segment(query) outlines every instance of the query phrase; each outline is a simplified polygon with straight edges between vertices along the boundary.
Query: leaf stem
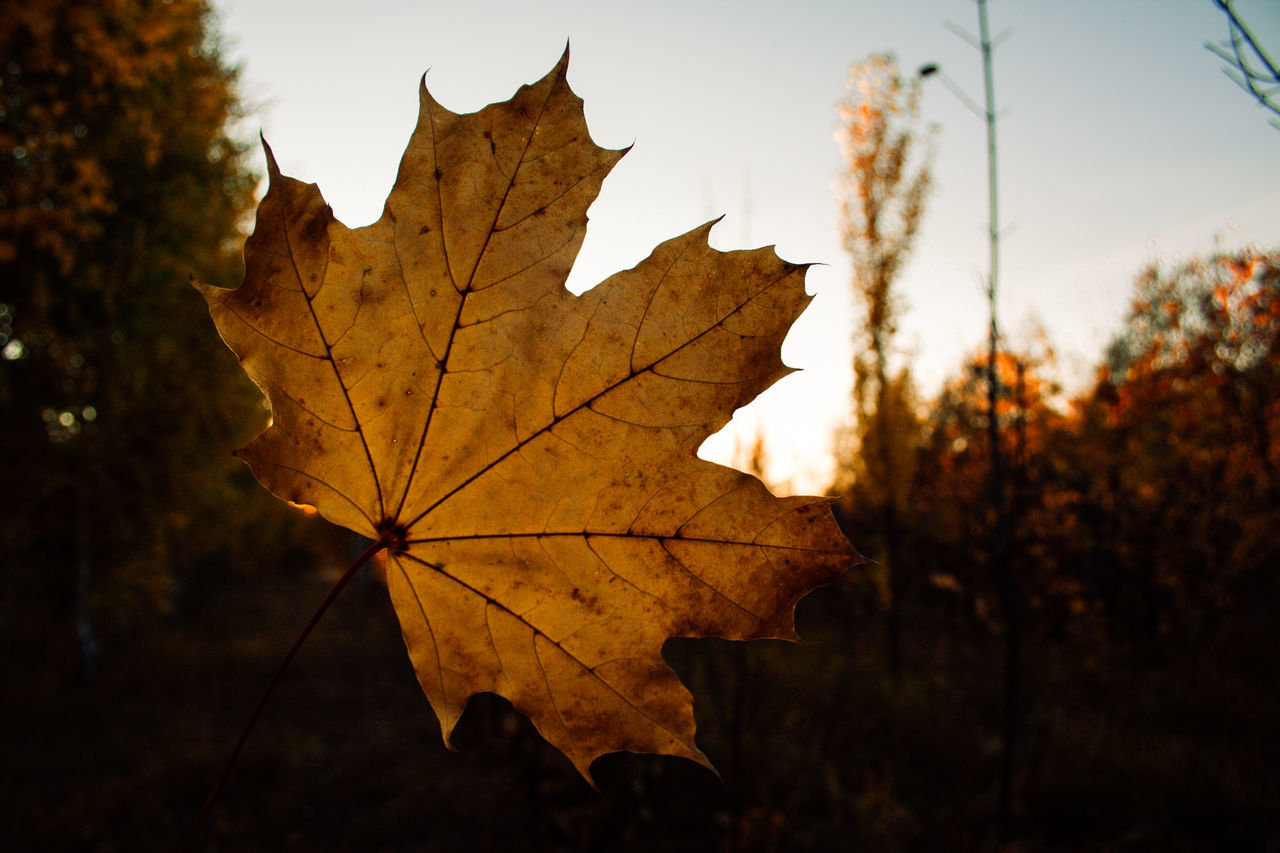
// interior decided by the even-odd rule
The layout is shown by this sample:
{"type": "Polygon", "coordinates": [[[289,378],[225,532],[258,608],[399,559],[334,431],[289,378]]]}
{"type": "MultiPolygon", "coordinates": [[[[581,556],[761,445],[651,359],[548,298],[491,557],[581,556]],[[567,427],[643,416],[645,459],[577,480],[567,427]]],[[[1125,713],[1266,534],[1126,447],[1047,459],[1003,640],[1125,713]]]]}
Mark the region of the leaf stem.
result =
{"type": "Polygon", "coordinates": [[[326,611],[355,574],[379,552],[387,547],[390,543],[385,534],[364,550],[344,572],[298,635],[278,666],[243,728],[231,753],[224,765],[199,815],[196,819],[182,848],[183,853],[192,851],[207,818],[262,711],[283,673],[326,611]]]}

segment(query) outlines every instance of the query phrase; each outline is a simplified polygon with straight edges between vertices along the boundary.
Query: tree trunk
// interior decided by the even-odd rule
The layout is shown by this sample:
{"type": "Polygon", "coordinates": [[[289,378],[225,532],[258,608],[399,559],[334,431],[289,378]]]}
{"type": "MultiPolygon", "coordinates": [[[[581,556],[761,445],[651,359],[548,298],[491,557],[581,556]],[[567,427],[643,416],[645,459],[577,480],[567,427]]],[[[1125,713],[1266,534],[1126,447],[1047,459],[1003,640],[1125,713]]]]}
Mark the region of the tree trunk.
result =
{"type": "Polygon", "coordinates": [[[79,674],[82,680],[89,680],[98,674],[100,664],[100,650],[89,607],[93,573],[91,511],[92,502],[86,487],[80,486],[77,504],[75,629],[80,653],[79,674]]]}

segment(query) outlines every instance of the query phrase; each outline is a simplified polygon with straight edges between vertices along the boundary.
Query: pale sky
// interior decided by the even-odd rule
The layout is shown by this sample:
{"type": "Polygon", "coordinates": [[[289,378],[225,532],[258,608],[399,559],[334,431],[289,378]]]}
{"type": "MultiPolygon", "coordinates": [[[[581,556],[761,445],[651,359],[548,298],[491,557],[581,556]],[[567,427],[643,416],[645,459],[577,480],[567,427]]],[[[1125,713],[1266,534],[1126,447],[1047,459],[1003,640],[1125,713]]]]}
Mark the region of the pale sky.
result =
{"type": "MultiPolygon", "coordinates": [[[[654,0],[645,3],[394,0],[216,0],[229,59],[243,65],[244,95],[258,107],[245,130],[263,130],[285,174],[318,184],[340,220],[355,227],[377,219],[416,118],[418,80],[424,71],[435,99],[456,112],[472,112],[545,75],[570,42],[569,82],[584,101],[592,138],[607,148],[635,145],[603,184],[570,285],[577,292],[644,258],[657,243],[724,213],[711,241],[722,250],[772,244],[787,261],[816,262],[806,280],[815,300],[783,345],[784,361],[803,370],[778,383],[704,446],[703,455],[726,463],[762,429],[775,491],[822,491],[831,478],[832,432],[849,411],[852,318],[848,262],[841,248],[833,180],[839,166],[835,112],[849,65],[875,52],[895,51],[905,73],[932,61],[976,100],[982,95],[981,56],[943,23],[978,32],[973,0],[817,0],[713,2],[654,0]]],[[[1046,328],[1071,381],[1096,363],[1127,309],[1131,281],[1144,265],[1251,243],[1280,246],[1280,134],[1249,96],[1227,79],[1202,43],[1226,37],[1225,18],[1207,0],[989,0],[992,33],[1009,32],[995,54],[1003,238],[1000,311],[1014,341],[1036,321],[1046,328]]],[[[909,306],[898,338],[924,390],[930,393],[985,341],[986,199],[985,126],[937,79],[928,80],[922,104],[924,119],[941,125],[934,184],[915,253],[898,286],[909,306]]],[[[1275,58],[1280,52],[1280,0],[1237,0],[1237,7],[1275,58]]]]}

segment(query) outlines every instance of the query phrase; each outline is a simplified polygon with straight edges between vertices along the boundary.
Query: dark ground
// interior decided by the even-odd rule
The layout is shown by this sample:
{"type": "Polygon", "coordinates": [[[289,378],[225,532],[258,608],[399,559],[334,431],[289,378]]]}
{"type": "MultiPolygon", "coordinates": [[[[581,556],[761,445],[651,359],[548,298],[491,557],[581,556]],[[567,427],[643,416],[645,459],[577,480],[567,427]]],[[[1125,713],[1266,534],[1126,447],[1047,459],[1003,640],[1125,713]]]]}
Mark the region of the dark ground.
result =
{"type": "MultiPolygon", "coordinates": [[[[455,735],[456,753],[443,747],[438,725],[413,675],[383,586],[358,582],[342,594],[286,673],[230,778],[199,850],[365,851],[579,849],[651,849],[661,831],[663,849],[714,850],[718,831],[715,820],[705,826],[672,826],[663,812],[666,800],[725,801],[725,789],[712,774],[685,761],[636,756],[609,756],[594,765],[601,791],[592,790],[565,759],[538,739],[526,722],[496,697],[477,696],[455,735]],[[668,796],[650,793],[661,781],[668,796]]],[[[333,580],[295,575],[268,588],[251,583],[225,593],[182,623],[158,625],[108,656],[103,673],[84,683],[69,665],[61,671],[11,671],[5,680],[18,689],[3,706],[3,849],[14,850],[144,851],[178,850],[243,723],[282,654],[333,580]]]]}
{"type": "MultiPolygon", "coordinates": [[[[678,759],[624,754],[604,757],[593,766],[601,790],[594,791],[499,698],[474,698],[448,752],[409,665],[384,587],[357,582],[343,594],[294,662],[260,721],[197,847],[206,851],[574,851],[995,850],[999,642],[919,624],[907,649],[910,666],[895,688],[882,672],[876,623],[852,629],[832,615],[847,611],[846,589],[821,590],[801,606],[802,634],[823,641],[805,646],[754,642],[745,653],[722,641],[673,641],[666,654],[696,694],[700,741],[725,778],[678,759]]],[[[14,639],[5,652],[5,700],[0,707],[0,850],[177,851],[235,738],[281,655],[329,587],[334,574],[295,572],[266,582],[239,580],[192,607],[110,643],[102,673],[87,682],[76,678],[72,628],[14,639]]],[[[1233,641],[1231,656],[1211,649],[1107,664],[1077,659],[1064,647],[1030,648],[1016,815],[1020,851],[1280,850],[1280,712],[1272,644],[1233,641]]]]}

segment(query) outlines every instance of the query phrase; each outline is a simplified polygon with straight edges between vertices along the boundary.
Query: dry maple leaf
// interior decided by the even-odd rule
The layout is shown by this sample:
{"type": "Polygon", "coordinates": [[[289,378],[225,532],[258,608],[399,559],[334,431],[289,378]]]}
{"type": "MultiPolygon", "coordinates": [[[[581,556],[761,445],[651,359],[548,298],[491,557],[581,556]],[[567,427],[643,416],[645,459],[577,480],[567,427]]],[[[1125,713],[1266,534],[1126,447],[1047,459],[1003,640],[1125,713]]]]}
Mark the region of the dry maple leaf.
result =
{"type": "Polygon", "coordinates": [[[732,413],[788,372],[778,356],[783,336],[807,303],[803,267],[783,262],[771,248],[725,252],[708,247],[710,223],[660,245],[648,259],[577,297],[564,288],[602,180],[624,152],[599,148],[590,139],[579,99],[566,84],[567,53],[548,76],[504,102],[464,116],[443,109],[421,86],[419,118],[380,220],[356,230],[337,222],[317,187],[282,175],[267,148],[270,182],[245,251],[246,279],[235,291],[198,284],[222,336],[269,399],[274,420],[238,454],[277,497],[314,506],[328,519],[386,544],[390,593],[418,679],[439,719],[446,744],[470,696],[483,690],[507,697],[586,777],[596,756],[622,750],[680,755],[711,766],[695,744],[691,696],[660,656],[668,637],[794,638],[794,604],[858,560],[821,498],[774,496],[754,477],[695,457],[697,449],[732,413]]]}

